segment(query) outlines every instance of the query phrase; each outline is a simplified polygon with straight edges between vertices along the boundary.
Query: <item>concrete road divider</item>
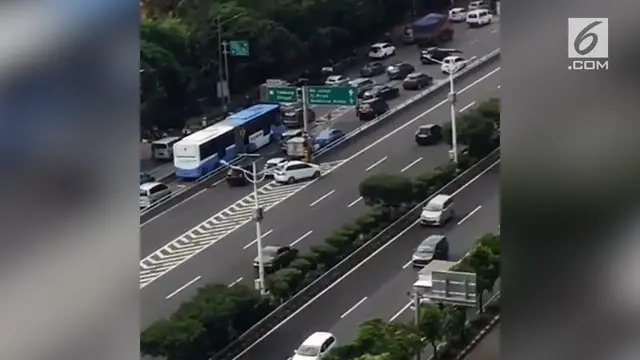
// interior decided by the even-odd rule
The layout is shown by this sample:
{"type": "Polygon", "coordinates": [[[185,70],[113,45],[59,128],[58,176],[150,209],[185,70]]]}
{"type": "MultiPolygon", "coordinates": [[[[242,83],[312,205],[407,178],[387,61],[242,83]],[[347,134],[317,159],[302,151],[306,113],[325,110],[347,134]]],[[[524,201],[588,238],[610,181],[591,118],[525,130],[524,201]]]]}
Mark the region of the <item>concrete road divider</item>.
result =
{"type": "Polygon", "coordinates": [[[213,356],[210,360],[231,360],[240,354],[249,346],[258,340],[299,309],[310,300],[358,264],[364,261],[377,250],[390,241],[418,219],[424,205],[435,196],[443,193],[452,194],[494,165],[500,158],[500,150],[499,148],[463,172],[428,198],[418,204],[355,251],[315,280],[269,314],[263,319],[240,336],[219,353],[213,356]]]}

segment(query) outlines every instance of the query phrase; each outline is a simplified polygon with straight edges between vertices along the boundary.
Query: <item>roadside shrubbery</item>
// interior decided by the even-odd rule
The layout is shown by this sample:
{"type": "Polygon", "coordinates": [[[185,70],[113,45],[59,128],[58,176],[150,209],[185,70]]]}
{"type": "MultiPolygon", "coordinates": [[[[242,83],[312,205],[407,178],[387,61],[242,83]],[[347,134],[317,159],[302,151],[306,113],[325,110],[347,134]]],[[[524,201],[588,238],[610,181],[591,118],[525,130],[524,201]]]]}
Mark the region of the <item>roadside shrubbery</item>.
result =
{"type": "MultiPolygon", "coordinates": [[[[366,212],[355,220],[337,229],[322,243],[311,246],[309,250],[300,252],[289,265],[267,276],[265,283],[270,296],[263,298],[257,292],[241,284],[229,288],[225,285],[212,285],[202,288],[194,298],[184,304],[169,319],[160,321],[147,328],[141,335],[141,351],[145,354],[165,357],[169,360],[205,360],[222,349],[273,310],[373,238],[409,210],[433,194],[456,177],[458,173],[475,164],[479,158],[471,154],[486,155],[497,147],[496,131],[488,132],[485,126],[463,125],[468,121],[497,124],[492,129],[499,129],[499,100],[492,100],[470,111],[467,117],[461,118],[460,143],[468,147],[469,152],[459,158],[459,165],[447,164],[415,177],[390,174],[373,175],[360,183],[359,192],[368,207],[366,212]]],[[[501,268],[494,261],[499,254],[499,245],[486,239],[488,245],[477,250],[459,265],[459,269],[465,271],[472,269],[479,274],[478,287],[489,290],[501,268]]]]}
{"type": "MultiPolygon", "coordinates": [[[[420,307],[420,323],[394,323],[379,319],[368,320],[360,325],[356,339],[351,343],[336,347],[329,356],[327,360],[377,359],[391,360],[400,359],[412,359],[414,354],[428,346],[432,347],[434,353],[438,353],[438,359],[455,359],[458,354],[479,331],[486,326],[499,310],[499,306],[491,305],[488,309],[472,319],[468,318],[468,308],[446,305],[441,307],[433,304],[425,304],[420,307]],[[443,343],[447,344],[438,350],[438,345],[443,343]]],[[[492,291],[499,275],[501,235],[487,234],[480,238],[472,251],[458,264],[453,267],[452,271],[467,271],[476,273],[479,286],[478,292],[492,291]]]]}

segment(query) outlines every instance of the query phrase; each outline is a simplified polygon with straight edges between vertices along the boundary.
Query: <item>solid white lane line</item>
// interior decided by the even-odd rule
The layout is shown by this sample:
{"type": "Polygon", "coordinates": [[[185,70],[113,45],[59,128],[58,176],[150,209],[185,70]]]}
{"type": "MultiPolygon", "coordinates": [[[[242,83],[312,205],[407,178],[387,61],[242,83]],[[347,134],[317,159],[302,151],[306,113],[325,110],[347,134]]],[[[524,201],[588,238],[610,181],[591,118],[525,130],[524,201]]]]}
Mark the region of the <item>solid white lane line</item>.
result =
{"type": "Polygon", "coordinates": [[[197,277],[193,279],[173,292],[171,294],[167,295],[165,299],[167,300],[173,297],[191,285],[199,280],[200,280],[201,276],[197,276],[197,277]]]}
{"type": "Polygon", "coordinates": [[[365,301],[367,300],[367,298],[366,296],[363,298],[349,309],[339,317],[342,319],[347,316],[347,315],[353,311],[360,305],[365,301]]]}
{"type": "MultiPolygon", "coordinates": [[[[251,242],[243,247],[244,250],[248,249],[256,243],[257,243],[258,239],[256,238],[251,242]]],[[[271,234],[273,230],[271,229],[261,235],[262,238],[264,238],[271,234]]]]}
{"type": "Polygon", "coordinates": [[[424,158],[420,157],[412,162],[402,169],[401,168],[401,172],[404,172],[419,162],[424,158]]]}
{"type": "Polygon", "coordinates": [[[464,217],[456,224],[459,225],[460,225],[467,220],[474,214],[482,208],[482,206],[480,205],[478,206],[464,217]]]}
{"type": "Polygon", "coordinates": [[[493,29],[489,32],[492,33],[496,33],[497,31],[497,29],[493,29]]]}
{"type": "Polygon", "coordinates": [[[290,244],[289,246],[292,247],[313,233],[313,230],[311,230],[301,236],[290,244]]]}
{"type": "Polygon", "coordinates": [[[389,319],[389,322],[393,322],[394,321],[408,309],[411,305],[411,301],[404,306],[395,314],[389,319]]]}
{"type": "Polygon", "coordinates": [[[410,260],[405,264],[404,264],[402,268],[403,270],[410,266],[412,263],[412,261],[410,260]]]}
{"type": "Polygon", "coordinates": [[[473,44],[478,42],[478,39],[474,39],[472,40],[468,43],[473,44]]]}
{"type": "Polygon", "coordinates": [[[243,277],[241,277],[239,278],[233,282],[228,285],[228,287],[232,287],[237,284],[240,283],[243,279],[243,277]]]}
{"type": "MultiPolygon", "coordinates": [[[[309,306],[336,286],[381,252],[391,245],[420,222],[418,219],[404,229],[397,235],[379,248],[366,258],[355,266],[345,274],[328,285],[318,294],[302,305],[295,311],[286,318],[274,326],[274,327],[248,346],[236,356],[232,360],[237,360],[258,344],[280,328],[294,317],[303,311],[309,306]]],[[[468,182],[462,186],[459,190],[454,192],[451,196],[454,196],[467,187],[476,181],[482,176],[491,170],[501,162],[498,160],[468,182]]]]}
{"type": "Polygon", "coordinates": [[[336,190],[331,190],[331,191],[321,197],[310,204],[309,207],[312,207],[316,205],[323,200],[332,195],[335,191],[336,190]]]}
{"type": "Polygon", "coordinates": [[[472,102],[460,109],[459,112],[461,113],[465,111],[474,105],[475,105],[475,103],[477,102],[473,101],[472,102]]]}
{"type": "Polygon", "coordinates": [[[359,197],[348,205],[349,208],[355,205],[360,202],[363,198],[361,197],[359,197]]]}
{"type": "Polygon", "coordinates": [[[388,158],[386,156],[384,157],[373,164],[366,169],[366,173],[367,172],[371,170],[383,162],[388,158]]]}

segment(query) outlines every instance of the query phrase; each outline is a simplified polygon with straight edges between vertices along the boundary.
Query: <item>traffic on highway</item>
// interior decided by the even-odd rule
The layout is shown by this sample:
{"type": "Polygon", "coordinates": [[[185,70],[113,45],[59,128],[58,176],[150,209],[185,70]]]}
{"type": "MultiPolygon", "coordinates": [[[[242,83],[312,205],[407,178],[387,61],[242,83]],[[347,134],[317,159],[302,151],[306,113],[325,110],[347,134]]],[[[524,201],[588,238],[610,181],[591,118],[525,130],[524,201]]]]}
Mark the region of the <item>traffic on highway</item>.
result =
{"type": "MultiPolygon", "coordinates": [[[[409,111],[393,123],[383,124],[375,130],[323,159],[325,175],[319,180],[282,186],[270,182],[260,188],[260,199],[268,209],[263,224],[263,245],[289,245],[304,250],[321,241],[335,228],[358,216],[364,207],[358,196],[358,183],[368,175],[384,172],[394,172],[414,175],[446,163],[449,149],[445,144],[426,148],[417,146],[413,141],[414,134],[419,125],[431,123],[442,123],[449,118],[445,98],[425,100],[425,106],[409,111]]],[[[252,197],[247,188],[233,188],[223,191],[206,191],[178,208],[182,210],[190,208],[192,212],[177,216],[180,212],[173,211],[163,215],[172,221],[155,221],[142,228],[141,252],[144,258],[141,262],[142,312],[143,325],[147,325],[155,319],[170,314],[180,303],[194,294],[199,284],[251,282],[255,275],[250,263],[256,254],[254,229],[250,226],[252,197]],[[197,246],[185,247],[194,236],[201,239],[197,246]],[[226,207],[215,206],[226,202],[226,207]]],[[[474,104],[497,96],[499,91],[499,61],[459,83],[461,111],[465,111],[474,104]]]]}
{"type": "MultiPolygon", "coordinates": [[[[476,29],[470,29],[464,24],[455,24],[455,37],[446,47],[462,50],[462,57],[471,61],[486,55],[499,48],[499,22],[495,21],[488,26],[476,29]]],[[[357,117],[353,106],[318,106],[313,108],[315,113],[316,121],[311,123],[311,134],[316,135],[326,128],[335,128],[343,133],[347,133],[362,125],[362,121],[357,117]]],[[[447,75],[443,73],[439,64],[423,64],[424,60],[415,46],[397,47],[394,56],[378,60],[384,67],[399,63],[410,64],[417,72],[421,72],[433,78],[435,83],[444,81],[447,75]]],[[[388,81],[388,75],[383,73],[370,78],[376,84],[389,86],[398,90],[398,96],[387,101],[389,107],[394,108],[416,94],[416,91],[403,89],[402,81],[396,80],[388,81]]],[[[169,189],[172,195],[184,191],[190,184],[174,177],[169,177],[162,181],[169,189]]],[[[266,158],[271,157],[280,152],[279,144],[271,144],[258,151],[266,158]]],[[[355,68],[345,74],[346,79],[357,79],[360,75],[361,69],[355,68]]],[[[142,227],[163,217],[167,213],[162,213],[142,223],[142,227]]],[[[166,175],[167,166],[163,165],[157,174],[166,175]]],[[[230,204],[222,202],[222,208],[230,204]]],[[[159,180],[163,177],[153,175],[159,180]]],[[[170,208],[172,212],[180,209],[170,208]]],[[[197,197],[194,193],[190,198],[197,197]]],[[[154,174],[153,169],[149,174],[154,174]]],[[[181,207],[181,203],[175,207],[181,207]]],[[[215,186],[220,183],[214,182],[215,186]]],[[[195,221],[192,225],[199,223],[195,221]]]]}
{"type": "Polygon", "coordinates": [[[308,336],[315,331],[327,331],[335,335],[338,342],[343,344],[353,340],[359,325],[369,318],[381,318],[405,323],[411,321],[413,314],[409,309],[410,301],[408,294],[417,278],[416,270],[411,265],[411,257],[419,243],[430,235],[441,234],[446,236],[450,245],[449,260],[456,261],[462,258],[472,247],[477,238],[487,233],[497,232],[500,224],[500,165],[497,161],[493,166],[465,185],[454,196],[454,205],[457,215],[455,219],[443,228],[423,228],[416,222],[324,290],[249,347],[237,359],[287,358],[296,347],[308,336]]]}

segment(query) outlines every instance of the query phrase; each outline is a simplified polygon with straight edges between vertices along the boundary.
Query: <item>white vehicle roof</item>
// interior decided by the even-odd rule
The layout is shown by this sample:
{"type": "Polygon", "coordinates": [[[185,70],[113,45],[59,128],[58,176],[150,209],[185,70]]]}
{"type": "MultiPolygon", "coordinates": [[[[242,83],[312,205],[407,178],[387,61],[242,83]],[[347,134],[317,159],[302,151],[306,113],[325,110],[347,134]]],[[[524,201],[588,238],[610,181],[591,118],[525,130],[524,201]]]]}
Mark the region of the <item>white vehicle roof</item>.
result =
{"type": "Polygon", "coordinates": [[[452,56],[448,56],[443,59],[443,62],[452,61],[458,59],[462,59],[462,57],[460,56],[454,55],[450,55],[452,56]]]}
{"type": "Polygon", "coordinates": [[[381,43],[376,43],[370,46],[373,47],[380,47],[390,45],[388,42],[379,42],[381,43]]]}
{"type": "Polygon", "coordinates": [[[317,167],[318,165],[312,163],[308,163],[303,161],[296,160],[292,160],[288,162],[287,161],[287,165],[296,164],[306,164],[317,167]]]}
{"type": "Polygon", "coordinates": [[[445,204],[443,203],[451,198],[451,196],[449,195],[444,194],[441,194],[437,195],[432,199],[429,202],[429,203],[434,204],[441,204],[439,205],[445,204]]]}
{"type": "Polygon", "coordinates": [[[190,135],[177,142],[174,146],[182,146],[199,145],[233,129],[233,126],[228,124],[224,124],[225,120],[223,122],[215,124],[190,135]]]}
{"type": "Polygon", "coordinates": [[[481,12],[485,12],[489,10],[486,9],[476,9],[469,11],[467,15],[479,14],[481,12]]]}
{"type": "Polygon", "coordinates": [[[286,136],[294,136],[300,134],[302,131],[302,129],[291,129],[286,131],[281,135],[286,136]]]}
{"type": "Polygon", "coordinates": [[[176,136],[170,136],[168,137],[164,137],[164,138],[153,141],[152,144],[160,144],[165,145],[177,140],[180,140],[180,137],[176,136]]]}
{"type": "Polygon", "coordinates": [[[341,75],[332,75],[327,78],[328,81],[333,81],[340,80],[344,77],[341,75]]]}
{"type": "Polygon", "coordinates": [[[332,334],[328,332],[315,332],[315,333],[309,336],[302,344],[302,345],[307,346],[320,347],[328,338],[333,337],[333,334],[332,334]]]}
{"type": "Polygon", "coordinates": [[[450,10],[450,14],[452,12],[463,12],[467,9],[460,7],[455,7],[457,8],[453,8],[450,10]]]}
{"type": "Polygon", "coordinates": [[[266,161],[268,162],[265,163],[272,164],[279,164],[279,163],[287,161],[288,159],[280,157],[276,157],[278,158],[272,158],[266,161]]]}
{"type": "Polygon", "coordinates": [[[155,182],[148,182],[140,185],[140,190],[144,190],[145,191],[149,190],[158,185],[162,184],[163,183],[155,182]]]}

